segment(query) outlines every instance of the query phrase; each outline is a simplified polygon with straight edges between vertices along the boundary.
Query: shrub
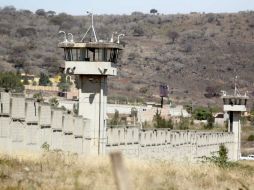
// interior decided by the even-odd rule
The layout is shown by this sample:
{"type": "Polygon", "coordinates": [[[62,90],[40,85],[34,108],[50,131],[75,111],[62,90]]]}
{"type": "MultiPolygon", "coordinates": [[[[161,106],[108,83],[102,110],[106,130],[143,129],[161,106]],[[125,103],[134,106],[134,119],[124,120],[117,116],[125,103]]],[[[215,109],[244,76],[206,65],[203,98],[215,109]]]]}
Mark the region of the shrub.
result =
{"type": "Polygon", "coordinates": [[[219,87],[215,86],[208,86],[206,87],[206,91],[204,95],[207,99],[208,98],[219,97],[220,95],[220,91],[219,87]]]}
{"type": "Polygon", "coordinates": [[[186,118],[182,117],[181,116],[180,121],[178,125],[180,130],[185,130],[189,129],[189,118],[186,118]]]}
{"type": "Polygon", "coordinates": [[[175,43],[176,39],[180,36],[179,35],[176,31],[169,31],[167,34],[167,35],[172,41],[172,43],[175,43]]]}
{"type": "Polygon", "coordinates": [[[58,99],[55,97],[54,97],[49,100],[49,104],[53,107],[58,107],[59,103],[58,99]]]}
{"type": "Polygon", "coordinates": [[[146,87],[141,87],[139,90],[140,93],[145,94],[148,92],[148,88],[146,87]]]}
{"type": "Polygon", "coordinates": [[[113,117],[110,121],[110,125],[118,125],[120,121],[119,112],[118,110],[115,110],[115,113],[113,117]]]}
{"type": "Polygon", "coordinates": [[[254,141],[254,135],[250,135],[247,140],[250,141],[254,141]]]}
{"type": "Polygon", "coordinates": [[[212,114],[210,110],[207,108],[203,107],[199,107],[195,109],[193,113],[194,118],[198,120],[207,120],[210,115],[212,114]]]}
{"type": "Polygon", "coordinates": [[[44,101],[42,93],[40,92],[41,93],[37,93],[33,95],[33,98],[38,102],[43,102],[44,101]]]}
{"type": "Polygon", "coordinates": [[[52,84],[50,80],[49,81],[49,76],[47,74],[43,73],[40,74],[39,85],[42,86],[50,86],[52,84]]]}
{"type": "Polygon", "coordinates": [[[157,109],[156,113],[153,118],[154,126],[156,128],[168,128],[172,129],[173,127],[173,123],[171,119],[167,120],[166,119],[161,117],[161,112],[157,111],[159,110],[157,109]]]}
{"type": "Polygon", "coordinates": [[[0,87],[5,89],[6,91],[23,92],[24,88],[24,85],[22,84],[20,76],[14,73],[10,72],[6,72],[4,73],[0,73],[0,87]]]}
{"type": "Polygon", "coordinates": [[[139,25],[135,25],[133,28],[133,35],[136,36],[143,36],[144,35],[144,31],[142,27],[139,25]]]}
{"type": "Polygon", "coordinates": [[[218,167],[225,168],[235,165],[233,163],[228,161],[228,151],[224,144],[221,144],[219,148],[218,155],[214,155],[211,157],[203,157],[205,162],[206,161],[207,161],[212,163],[218,166],[218,167]]]}

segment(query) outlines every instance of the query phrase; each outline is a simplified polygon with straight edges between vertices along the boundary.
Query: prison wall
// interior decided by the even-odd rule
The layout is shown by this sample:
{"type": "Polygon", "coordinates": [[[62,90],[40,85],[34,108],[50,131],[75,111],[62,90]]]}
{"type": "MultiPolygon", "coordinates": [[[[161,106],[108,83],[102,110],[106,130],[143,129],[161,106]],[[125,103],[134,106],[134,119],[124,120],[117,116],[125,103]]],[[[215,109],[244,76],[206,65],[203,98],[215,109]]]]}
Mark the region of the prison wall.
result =
{"type": "Polygon", "coordinates": [[[34,99],[26,98],[21,94],[12,94],[5,92],[0,92],[0,151],[11,153],[26,151],[41,151],[45,148],[49,148],[51,150],[59,150],[82,154],[89,154],[90,143],[84,137],[88,138],[90,136],[84,134],[89,124],[88,120],[80,116],[75,116],[59,108],[52,108],[49,104],[36,102],[34,99]]]}
{"type": "Polygon", "coordinates": [[[166,129],[161,129],[141,130],[137,128],[107,128],[107,137],[106,152],[117,151],[122,151],[124,155],[131,158],[150,159],[178,160],[194,161],[202,159],[204,156],[209,157],[217,154],[219,150],[220,145],[224,144],[228,150],[229,159],[233,159],[233,152],[234,138],[233,133],[198,131],[181,131],[166,129]]]}
{"type": "MultiPolygon", "coordinates": [[[[19,94],[11,94],[4,92],[0,92],[0,150],[8,153],[24,151],[41,151],[45,148],[52,150],[61,150],[67,152],[89,155],[91,154],[92,141],[94,136],[91,132],[90,120],[79,116],[75,116],[60,108],[52,108],[49,104],[37,102],[33,99],[29,99],[19,94]]],[[[106,153],[113,151],[122,151],[127,157],[141,159],[148,159],[183,160],[194,161],[206,156],[211,156],[217,153],[221,144],[223,144],[227,147],[229,154],[229,158],[233,158],[234,152],[233,148],[235,143],[233,133],[198,131],[181,131],[166,129],[158,129],[144,130],[133,127],[123,127],[121,128],[107,128],[106,135],[105,149],[106,153]]]]}

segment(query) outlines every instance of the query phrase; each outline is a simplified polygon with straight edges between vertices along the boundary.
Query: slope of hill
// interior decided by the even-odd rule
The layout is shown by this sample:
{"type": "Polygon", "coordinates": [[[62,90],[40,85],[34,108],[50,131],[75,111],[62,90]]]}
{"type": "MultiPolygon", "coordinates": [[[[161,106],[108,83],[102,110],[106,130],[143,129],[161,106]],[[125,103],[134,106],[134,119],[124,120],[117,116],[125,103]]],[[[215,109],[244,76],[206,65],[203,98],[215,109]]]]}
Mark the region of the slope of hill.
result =
{"type": "MultiPolygon", "coordinates": [[[[125,95],[131,100],[141,97],[146,100],[158,99],[158,85],[164,83],[170,85],[170,97],[173,101],[182,102],[194,102],[194,104],[213,104],[220,101],[218,97],[221,89],[231,90],[235,75],[239,76],[239,86],[241,90],[248,90],[253,96],[254,46],[254,11],[228,14],[204,14],[194,13],[186,15],[151,15],[135,12],[130,15],[95,15],[95,23],[97,32],[100,39],[109,39],[114,31],[127,34],[123,41],[125,47],[118,65],[119,73],[118,77],[109,78],[110,96],[116,96],[123,99],[125,95]]],[[[59,65],[63,62],[63,53],[57,48],[57,44],[60,39],[58,35],[59,30],[73,33],[75,41],[79,41],[90,24],[89,17],[85,16],[73,16],[63,13],[55,15],[53,11],[39,11],[35,14],[27,10],[17,10],[12,7],[6,7],[0,10],[0,66],[5,71],[20,68],[26,72],[38,74],[42,71],[51,74],[57,74],[59,65]]]]}

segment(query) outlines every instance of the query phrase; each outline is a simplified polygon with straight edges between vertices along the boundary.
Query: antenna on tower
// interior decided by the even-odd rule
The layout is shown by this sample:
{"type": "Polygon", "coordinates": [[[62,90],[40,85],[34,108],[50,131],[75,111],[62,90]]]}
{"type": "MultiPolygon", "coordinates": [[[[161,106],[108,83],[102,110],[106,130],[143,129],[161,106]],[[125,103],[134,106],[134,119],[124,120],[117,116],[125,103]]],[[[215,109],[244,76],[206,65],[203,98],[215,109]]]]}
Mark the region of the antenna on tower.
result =
{"type": "Polygon", "coordinates": [[[95,42],[98,42],[97,37],[94,26],[93,13],[92,13],[88,11],[87,10],[87,14],[91,16],[91,24],[83,37],[81,41],[82,42],[83,42],[86,36],[91,29],[92,29],[93,34],[95,39],[95,42]]]}
{"type": "Polygon", "coordinates": [[[235,76],[234,83],[234,96],[237,96],[237,83],[236,85],[238,76],[235,76]]]}
{"type": "Polygon", "coordinates": [[[113,32],[111,37],[110,42],[113,43],[114,41],[114,34],[117,34],[117,32],[113,32]]]}
{"type": "Polygon", "coordinates": [[[119,34],[118,37],[117,42],[119,45],[120,41],[120,37],[124,37],[126,35],[124,34],[119,34]]]}
{"type": "Polygon", "coordinates": [[[59,31],[59,34],[64,34],[64,41],[61,43],[68,43],[67,37],[65,31],[59,31]]]}

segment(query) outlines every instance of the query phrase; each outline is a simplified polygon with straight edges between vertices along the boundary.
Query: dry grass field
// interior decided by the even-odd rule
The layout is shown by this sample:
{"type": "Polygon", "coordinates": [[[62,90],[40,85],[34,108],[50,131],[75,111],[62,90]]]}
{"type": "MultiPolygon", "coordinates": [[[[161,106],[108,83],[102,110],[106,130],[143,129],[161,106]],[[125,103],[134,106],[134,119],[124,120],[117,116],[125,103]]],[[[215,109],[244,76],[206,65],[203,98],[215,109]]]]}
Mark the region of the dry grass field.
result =
{"type": "MultiPolygon", "coordinates": [[[[75,155],[64,155],[61,153],[45,153],[40,155],[29,154],[25,154],[17,156],[0,155],[0,189],[6,189],[10,190],[19,189],[81,189],[112,190],[116,189],[111,165],[109,157],[93,158],[82,158],[75,155]]],[[[156,189],[161,190],[185,190],[189,189],[198,190],[204,189],[211,190],[250,190],[254,189],[254,162],[241,162],[230,168],[220,168],[211,164],[203,164],[177,163],[161,161],[138,161],[125,159],[125,163],[128,169],[133,187],[138,190],[152,190],[156,189]]]]}

